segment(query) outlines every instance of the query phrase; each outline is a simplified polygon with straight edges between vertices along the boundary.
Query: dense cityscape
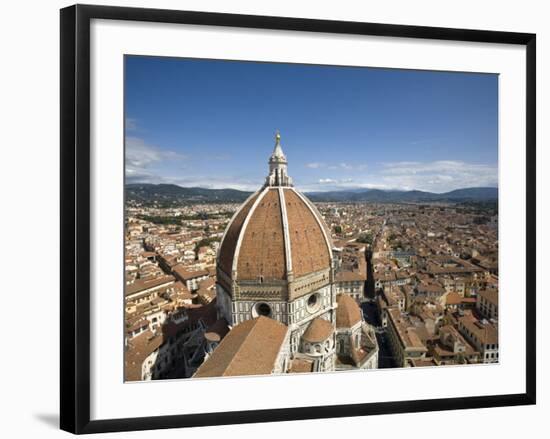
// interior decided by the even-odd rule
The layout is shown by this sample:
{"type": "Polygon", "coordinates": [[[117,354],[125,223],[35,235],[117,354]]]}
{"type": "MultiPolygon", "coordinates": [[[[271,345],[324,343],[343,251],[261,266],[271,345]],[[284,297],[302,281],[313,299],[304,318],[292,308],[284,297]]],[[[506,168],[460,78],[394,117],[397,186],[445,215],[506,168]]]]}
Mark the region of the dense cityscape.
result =
{"type": "MultiPolygon", "coordinates": [[[[413,202],[391,203],[355,202],[315,202],[315,206],[293,188],[286,171],[286,159],[278,142],[270,159],[270,172],[263,189],[244,203],[231,202],[169,203],[128,199],[126,203],[125,248],[125,375],[126,381],[274,373],[316,372],[334,370],[460,365],[498,362],[498,214],[496,202],[413,202]],[[312,224],[321,230],[330,246],[330,268],[302,270],[309,283],[290,288],[291,283],[300,285],[300,264],[304,256],[293,252],[299,242],[297,225],[307,220],[302,211],[295,211],[300,203],[312,212],[312,224]],[[286,299],[276,299],[268,277],[269,269],[261,262],[261,275],[245,279],[255,260],[273,261],[273,272],[278,268],[276,230],[271,239],[254,248],[270,219],[270,204],[282,211],[282,268],[284,272],[286,299]],[[247,228],[254,231],[255,217],[261,216],[262,223],[250,237],[237,235],[230,252],[252,253],[251,262],[239,262],[237,280],[237,255],[227,263],[222,246],[228,247],[234,226],[244,214],[247,228]],[[311,276],[323,273],[324,283],[311,276]],[[290,238],[294,266],[290,266],[290,238]],[[250,279],[257,279],[252,294],[250,279]],[[247,209],[261,212],[249,215],[247,209]]],[[[310,224],[303,228],[310,254],[315,250],[310,224]]]]}

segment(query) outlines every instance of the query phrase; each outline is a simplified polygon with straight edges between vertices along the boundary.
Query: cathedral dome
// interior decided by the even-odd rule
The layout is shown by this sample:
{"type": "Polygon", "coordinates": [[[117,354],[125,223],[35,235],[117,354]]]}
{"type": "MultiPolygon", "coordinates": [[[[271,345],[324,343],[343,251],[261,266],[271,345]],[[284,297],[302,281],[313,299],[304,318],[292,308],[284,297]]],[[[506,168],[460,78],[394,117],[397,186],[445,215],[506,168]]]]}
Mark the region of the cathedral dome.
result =
{"type": "Polygon", "coordinates": [[[308,343],[319,343],[324,341],[328,339],[334,332],[334,325],[330,322],[321,318],[315,318],[310,324],[302,336],[302,340],[308,343]]]}
{"type": "Polygon", "coordinates": [[[235,214],[226,232],[219,249],[218,262],[219,268],[234,280],[268,281],[273,280],[287,280],[290,274],[297,278],[331,267],[331,243],[322,218],[313,205],[301,194],[292,187],[279,188],[275,187],[267,187],[253,194],[235,214]]]}
{"type": "Polygon", "coordinates": [[[332,245],[329,232],[323,219],[313,204],[302,194],[292,186],[292,181],[286,173],[286,160],[280,145],[280,136],[277,135],[275,149],[270,159],[270,173],[263,188],[246,200],[233,217],[226,230],[219,249],[217,263],[220,281],[274,284],[289,282],[317,273],[325,272],[324,281],[329,282],[328,274],[332,264],[332,245]]]}

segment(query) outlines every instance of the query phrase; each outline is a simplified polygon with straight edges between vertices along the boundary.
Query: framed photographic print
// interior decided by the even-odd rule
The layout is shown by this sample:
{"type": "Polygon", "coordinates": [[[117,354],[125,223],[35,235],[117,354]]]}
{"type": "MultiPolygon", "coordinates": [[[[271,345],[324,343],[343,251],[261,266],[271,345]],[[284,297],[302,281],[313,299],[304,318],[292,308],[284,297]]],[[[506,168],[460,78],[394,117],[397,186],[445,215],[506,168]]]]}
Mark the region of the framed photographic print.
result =
{"type": "Polygon", "coordinates": [[[86,433],[535,404],[535,40],[534,34],[196,12],[78,5],[61,11],[61,428],[74,433],[86,433]]]}

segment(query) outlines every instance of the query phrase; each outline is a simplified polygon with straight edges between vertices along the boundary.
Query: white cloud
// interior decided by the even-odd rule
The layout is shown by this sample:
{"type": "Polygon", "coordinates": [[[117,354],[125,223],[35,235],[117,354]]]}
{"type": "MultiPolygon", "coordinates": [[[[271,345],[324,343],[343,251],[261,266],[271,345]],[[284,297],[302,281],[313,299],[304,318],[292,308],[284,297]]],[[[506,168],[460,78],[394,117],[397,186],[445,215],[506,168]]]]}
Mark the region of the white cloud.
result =
{"type": "Polygon", "coordinates": [[[368,165],[364,164],[358,164],[354,165],[347,163],[343,162],[341,163],[327,166],[328,169],[335,170],[357,171],[361,171],[366,169],[368,165]]]}
{"type": "Polygon", "coordinates": [[[306,191],[318,191],[360,189],[406,190],[420,190],[438,193],[446,192],[456,189],[472,187],[496,187],[498,183],[498,165],[471,163],[462,161],[443,160],[430,162],[406,161],[383,163],[360,177],[362,178],[338,178],[334,175],[330,176],[325,176],[311,183],[298,184],[299,189],[306,191]]]}
{"type": "Polygon", "coordinates": [[[131,167],[140,168],[150,165],[150,164],[161,160],[161,154],[159,149],[149,145],[141,139],[136,137],[126,137],[125,148],[125,153],[126,165],[131,167]]]}
{"type": "Polygon", "coordinates": [[[306,164],[305,167],[312,169],[323,169],[323,168],[331,170],[354,171],[362,171],[368,168],[366,164],[358,164],[354,165],[347,163],[343,162],[335,164],[329,164],[321,162],[312,162],[306,164]]]}
{"type": "Polygon", "coordinates": [[[165,150],[148,144],[141,138],[129,136],[125,140],[125,161],[126,177],[128,182],[158,182],[163,180],[162,177],[156,175],[151,171],[151,167],[156,164],[160,163],[164,161],[183,160],[187,158],[184,154],[169,150],[165,150]]]}
{"type": "Polygon", "coordinates": [[[393,188],[381,183],[374,183],[362,182],[351,179],[344,179],[322,178],[313,183],[297,184],[297,188],[302,191],[307,192],[335,191],[340,190],[372,189],[381,189],[385,190],[393,188]]]}
{"type": "Polygon", "coordinates": [[[338,163],[340,164],[330,165],[326,167],[331,170],[336,170],[340,169],[345,170],[350,170],[354,168],[350,165],[345,163],[338,163]]]}
{"type": "Polygon", "coordinates": [[[498,169],[497,165],[480,164],[448,160],[427,162],[400,162],[384,163],[380,172],[380,178],[383,183],[395,187],[416,189],[437,192],[444,192],[460,188],[494,186],[498,185],[498,169]]]}
{"type": "Polygon", "coordinates": [[[164,183],[163,179],[159,176],[142,169],[132,168],[127,166],[125,175],[126,183],[164,183]]]}
{"type": "MultiPolygon", "coordinates": [[[[338,179],[332,178],[321,178],[313,185],[322,185],[326,186],[328,185],[332,186],[330,190],[337,189],[341,189],[380,188],[386,188],[385,185],[360,182],[355,180],[351,178],[338,179]]],[[[300,187],[307,186],[309,191],[314,186],[310,184],[300,185],[300,187]]]]}

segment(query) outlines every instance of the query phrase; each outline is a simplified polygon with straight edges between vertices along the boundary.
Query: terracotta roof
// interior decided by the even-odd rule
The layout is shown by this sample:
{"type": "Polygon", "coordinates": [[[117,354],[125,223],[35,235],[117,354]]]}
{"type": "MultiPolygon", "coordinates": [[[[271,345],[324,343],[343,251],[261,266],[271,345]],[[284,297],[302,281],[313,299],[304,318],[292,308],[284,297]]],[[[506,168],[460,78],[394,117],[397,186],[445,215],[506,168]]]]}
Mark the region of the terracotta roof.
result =
{"type": "Polygon", "coordinates": [[[337,297],[337,301],[338,307],[336,311],[336,327],[341,328],[349,328],[353,326],[362,320],[361,315],[360,309],[358,305],[355,300],[346,294],[339,294],[337,297]]]}
{"type": "Polygon", "coordinates": [[[211,355],[198,369],[193,377],[214,377],[271,374],[288,330],[287,326],[275,320],[262,316],[255,319],[248,320],[235,326],[223,339],[211,355]]]}
{"type": "Polygon", "coordinates": [[[404,321],[399,310],[394,308],[388,309],[388,316],[390,321],[392,322],[397,333],[402,342],[405,349],[414,350],[427,351],[425,345],[423,344],[414,327],[410,326],[411,322],[409,321],[404,321]]]}
{"type": "Polygon", "coordinates": [[[208,327],[205,332],[204,336],[207,340],[215,342],[217,341],[219,342],[229,331],[227,323],[224,319],[219,319],[213,324],[208,327]]]}
{"type": "Polygon", "coordinates": [[[189,291],[185,284],[178,280],[174,285],[173,287],[176,294],[182,298],[185,297],[192,298],[193,296],[189,291]]]}
{"type": "Polygon", "coordinates": [[[463,299],[458,293],[454,292],[449,292],[451,293],[448,293],[445,300],[446,300],[446,305],[454,305],[461,304],[463,299]]]}
{"type": "Polygon", "coordinates": [[[331,322],[321,318],[315,318],[310,324],[304,333],[302,337],[304,341],[312,343],[316,343],[324,341],[332,335],[334,331],[334,328],[331,322]]]}
{"type": "Polygon", "coordinates": [[[463,324],[466,329],[473,333],[479,342],[485,344],[498,344],[498,327],[490,323],[484,323],[478,320],[471,315],[466,315],[459,318],[459,322],[463,324]]]}
{"type": "Polygon", "coordinates": [[[364,275],[357,271],[346,270],[344,271],[340,271],[336,273],[335,278],[336,282],[362,282],[366,281],[366,271],[364,275]]]}
{"type": "Polygon", "coordinates": [[[149,289],[162,287],[162,286],[174,283],[175,280],[173,276],[168,275],[150,279],[145,280],[141,279],[137,280],[132,284],[128,285],[127,284],[125,290],[125,296],[127,296],[141,292],[149,289]]]}
{"type": "Polygon", "coordinates": [[[257,280],[262,278],[266,281],[273,280],[287,280],[287,265],[290,263],[294,276],[298,277],[331,268],[331,250],[330,235],[323,234],[324,221],[315,208],[292,188],[283,188],[281,196],[277,187],[272,187],[257,193],[245,203],[235,216],[228,229],[220,246],[218,262],[219,269],[231,277],[235,257],[237,257],[237,275],[235,280],[257,280]],[[288,225],[288,243],[283,226],[285,221],[288,225]],[[286,248],[290,248],[290,261],[287,261],[286,248]],[[280,204],[284,197],[284,209],[280,204]],[[287,218],[282,218],[285,211],[287,218]]]}
{"type": "Polygon", "coordinates": [[[143,362],[148,356],[162,345],[164,339],[162,335],[155,335],[149,330],[148,330],[128,341],[128,347],[125,353],[125,366],[124,371],[125,377],[125,381],[138,381],[142,380],[142,368],[143,362]]]}
{"type": "Polygon", "coordinates": [[[417,328],[408,327],[407,329],[406,327],[406,332],[411,345],[415,348],[425,348],[425,345],[423,344],[421,339],[417,331],[417,328]]]}
{"type": "Polygon", "coordinates": [[[209,303],[216,298],[216,291],[214,290],[210,290],[200,289],[196,292],[198,299],[199,303],[209,303]]]}
{"type": "Polygon", "coordinates": [[[291,366],[288,371],[290,373],[299,373],[312,372],[313,370],[313,361],[305,359],[299,359],[299,358],[292,360],[291,366]]]}
{"type": "Polygon", "coordinates": [[[129,333],[135,331],[144,327],[148,327],[149,325],[149,321],[145,319],[141,319],[132,324],[127,328],[127,332],[129,333]]]}
{"type": "Polygon", "coordinates": [[[243,233],[242,241],[238,257],[237,280],[256,280],[263,276],[265,280],[286,278],[286,266],[284,237],[278,189],[274,188],[267,191],[249,217],[247,226],[243,233]]]}
{"type": "Polygon", "coordinates": [[[417,290],[419,294],[429,293],[444,294],[445,290],[440,284],[436,283],[421,283],[417,285],[417,290]]]}
{"type": "Polygon", "coordinates": [[[204,290],[211,289],[215,288],[215,283],[216,283],[214,279],[209,277],[199,283],[199,288],[204,290]]]}
{"type": "Polygon", "coordinates": [[[437,366],[437,365],[433,359],[434,358],[428,358],[424,359],[420,358],[409,358],[408,360],[412,368],[413,367],[428,367],[437,366]]]}
{"type": "Polygon", "coordinates": [[[207,276],[209,274],[207,270],[203,270],[189,271],[186,266],[182,264],[178,264],[172,268],[172,271],[177,278],[181,280],[189,280],[200,277],[207,276]]]}
{"type": "Polygon", "coordinates": [[[330,253],[321,227],[318,220],[323,224],[322,218],[316,218],[316,214],[299,196],[293,189],[285,189],[284,193],[289,229],[289,234],[291,245],[292,268],[294,275],[298,277],[330,267],[330,253]]]}
{"type": "Polygon", "coordinates": [[[220,267],[226,274],[231,275],[233,260],[238,239],[244,222],[253,204],[260,193],[260,191],[258,191],[242,205],[233,217],[223,239],[219,249],[218,262],[220,267]]]}

